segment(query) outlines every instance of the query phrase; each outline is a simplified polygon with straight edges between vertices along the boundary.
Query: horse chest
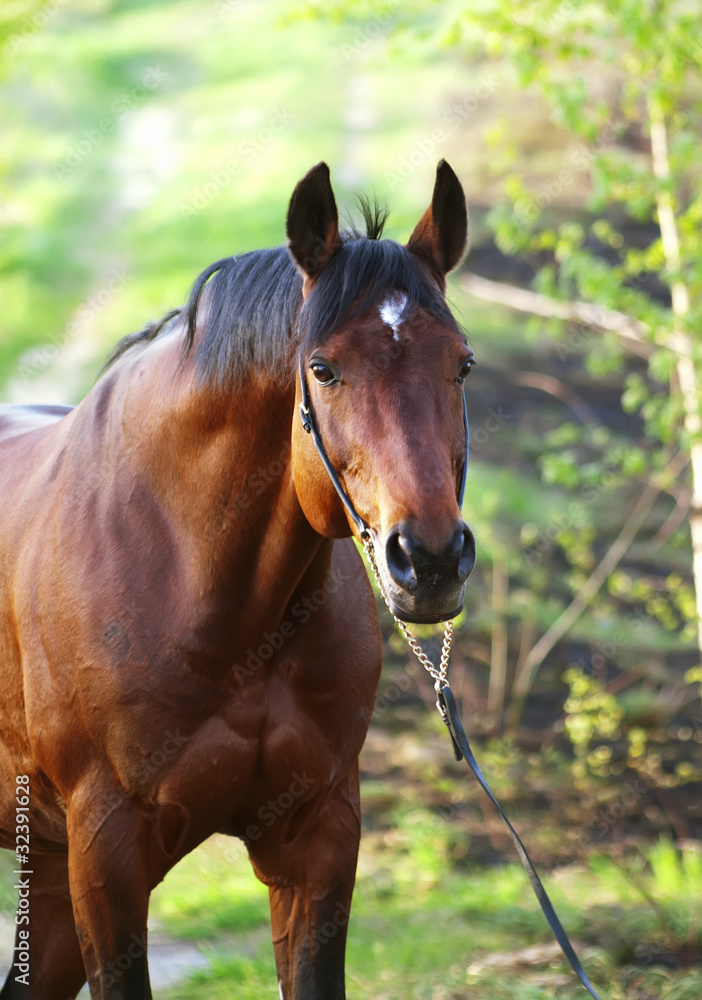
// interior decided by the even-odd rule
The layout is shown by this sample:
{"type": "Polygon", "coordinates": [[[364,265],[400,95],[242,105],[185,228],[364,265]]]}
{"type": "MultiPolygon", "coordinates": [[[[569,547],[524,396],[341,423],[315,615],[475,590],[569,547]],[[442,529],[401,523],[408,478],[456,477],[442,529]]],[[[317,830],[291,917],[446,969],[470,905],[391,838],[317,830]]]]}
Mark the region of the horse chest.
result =
{"type": "Polygon", "coordinates": [[[368,717],[352,687],[351,700],[345,697],[339,681],[314,690],[308,676],[295,676],[295,671],[270,669],[241,685],[237,685],[222,700],[217,710],[190,733],[179,733],[181,745],[160,774],[158,799],[182,802],[189,810],[205,811],[218,821],[228,815],[257,815],[262,809],[268,817],[282,801],[298,804],[331,785],[354,764],[364,739],[368,717]]]}

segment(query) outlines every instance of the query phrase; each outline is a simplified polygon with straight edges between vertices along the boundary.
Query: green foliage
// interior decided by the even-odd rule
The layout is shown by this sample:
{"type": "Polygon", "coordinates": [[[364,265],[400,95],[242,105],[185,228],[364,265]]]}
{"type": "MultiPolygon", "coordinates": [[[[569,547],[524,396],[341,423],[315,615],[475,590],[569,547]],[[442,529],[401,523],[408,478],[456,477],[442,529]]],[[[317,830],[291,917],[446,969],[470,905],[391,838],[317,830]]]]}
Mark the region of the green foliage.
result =
{"type": "MultiPolygon", "coordinates": [[[[584,227],[570,222],[554,227],[549,221],[551,198],[532,195],[521,178],[512,174],[504,180],[508,200],[491,213],[499,246],[509,252],[550,249],[558,266],[542,274],[536,283],[563,298],[577,297],[625,312],[649,325],[659,343],[666,344],[673,324],[670,310],[648,296],[644,283],[653,273],[666,285],[683,278],[695,303],[688,327],[692,330],[700,299],[699,157],[694,154],[700,121],[700,102],[690,79],[700,60],[700,48],[693,35],[694,16],[687,6],[673,0],[652,5],[622,4],[610,0],[564,3],[554,0],[520,4],[493,1],[476,9],[465,10],[459,18],[461,43],[473,50],[482,48],[485,30],[487,50],[514,65],[521,85],[543,93],[560,125],[587,143],[571,153],[570,173],[584,172],[591,180],[591,210],[606,213],[591,224],[590,234],[616,252],[615,260],[605,260],[584,243],[584,227]],[[626,247],[611,218],[615,207],[637,220],[656,223],[656,193],[663,189],[671,192],[681,239],[681,269],[676,275],[667,272],[661,238],[653,239],[645,249],[626,247]],[[662,114],[669,132],[670,180],[654,177],[650,156],[632,148],[633,131],[651,126],[662,114]]],[[[647,378],[637,373],[630,378],[623,404],[643,417],[649,437],[673,443],[680,437],[681,409],[675,383],[662,394],[653,385],[670,382],[677,356],[668,348],[651,352],[647,378]]],[[[596,373],[606,373],[606,356],[612,357],[614,371],[622,363],[618,342],[595,340],[587,348],[596,373]]]]}
{"type": "Polygon", "coordinates": [[[668,840],[662,839],[647,852],[647,858],[652,874],[652,884],[657,894],[667,896],[671,901],[685,899],[695,900],[699,903],[702,898],[702,854],[695,850],[691,844],[682,849],[678,849],[668,840]]]}
{"type": "Polygon", "coordinates": [[[0,76],[4,75],[13,57],[21,53],[31,35],[37,30],[49,19],[50,13],[45,9],[48,5],[40,0],[7,0],[0,9],[0,52],[3,56],[0,60],[0,76]]]}
{"type": "Polygon", "coordinates": [[[564,674],[564,679],[569,687],[569,696],[564,705],[566,731],[575,748],[577,762],[576,775],[582,775],[582,765],[584,761],[596,773],[602,773],[602,768],[611,762],[612,754],[610,747],[601,744],[592,748],[593,739],[611,740],[618,735],[624,712],[614,696],[608,692],[600,681],[584,672],[581,667],[571,666],[564,674]]]}

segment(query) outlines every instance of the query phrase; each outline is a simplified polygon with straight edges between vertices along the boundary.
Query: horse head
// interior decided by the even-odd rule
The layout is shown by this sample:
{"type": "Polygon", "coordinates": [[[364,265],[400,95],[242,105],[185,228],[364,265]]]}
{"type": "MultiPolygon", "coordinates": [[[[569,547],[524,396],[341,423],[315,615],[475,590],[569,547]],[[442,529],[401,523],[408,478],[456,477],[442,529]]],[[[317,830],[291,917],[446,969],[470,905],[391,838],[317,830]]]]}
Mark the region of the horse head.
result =
{"type": "MultiPolygon", "coordinates": [[[[337,209],[326,163],[317,164],[298,184],[291,199],[287,221],[289,250],[303,277],[303,300],[298,323],[299,357],[298,405],[302,399],[312,412],[330,464],[357,515],[368,526],[383,587],[395,615],[408,622],[439,622],[456,616],[462,608],[465,583],[475,563],[475,540],[462,516],[458,499],[466,457],[463,387],[473,356],[445,301],[445,275],[460,262],[467,245],[468,223],[464,193],[455,174],[444,160],[439,164],[432,201],[405,246],[379,238],[383,220],[371,220],[368,236],[340,232],[337,209]]],[[[359,534],[358,524],[342,502],[310,436],[297,418],[293,428],[293,473],[297,495],[306,518],[316,531],[331,538],[359,534]]]]}

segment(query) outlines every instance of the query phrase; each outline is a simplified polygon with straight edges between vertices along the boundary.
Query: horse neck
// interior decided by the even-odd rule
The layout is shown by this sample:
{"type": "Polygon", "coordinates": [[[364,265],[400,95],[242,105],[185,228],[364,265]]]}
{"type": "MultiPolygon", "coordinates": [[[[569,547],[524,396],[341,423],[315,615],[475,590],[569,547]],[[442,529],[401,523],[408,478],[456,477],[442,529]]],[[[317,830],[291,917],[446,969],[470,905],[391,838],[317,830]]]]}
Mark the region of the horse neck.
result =
{"type": "Polygon", "coordinates": [[[242,616],[256,628],[257,608],[283,609],[301,576],[319,548],[321,537],[312,531],[300,508],[292,476],[290,442],[294,401],[294,380],[281,381],[256,373],[234,390],[225,391],[199,383],[192,359],[181,365],[177,342],[135,362],[133,371],[123,373],[130,383],[123,395],[121,448],[129,454],[130,472],[152,491],[172,530],[188,554],[187,569],[196,577],[194,588],[214,601],[242,607],[242,616]]]}

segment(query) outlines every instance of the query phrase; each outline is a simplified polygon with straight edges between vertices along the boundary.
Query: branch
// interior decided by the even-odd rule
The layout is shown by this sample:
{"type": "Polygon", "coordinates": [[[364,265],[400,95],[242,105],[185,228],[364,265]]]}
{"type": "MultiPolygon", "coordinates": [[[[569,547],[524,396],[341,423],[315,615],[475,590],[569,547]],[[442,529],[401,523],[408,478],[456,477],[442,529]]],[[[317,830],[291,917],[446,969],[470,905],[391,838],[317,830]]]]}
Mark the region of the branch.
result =
{"type": "Polygon", "coordinates": [[[540,372],[521,372],[514,375],[512,381],[516,384],[531,388],[539,389],[555,397],[568,406],[584,425],[591,427],[598,427],[602,425],[594,412],[577,393],[564,383],[553,377],[540,372]]]}
{"type": "Polygon", "coordinates": [[[504,708],[507,677],[508,638],[506,620],[507,603],[509,590],[508,562],[506,552],[496,543],[493,554],[492,606],[493,618],[491,633],[491,654],[489,688],[487,702],[487,713],[490,729],[497,731],[501,729],[502,713],[504,708]]]}
{"type": "MultiPolygon", "coordinates": [[[[596,568],[583,585],[570,604],[553,624],[535,644],[525,659],[514,682],[512,704],[510,709],[509,728],[515,728],[519,720],[523,704],[537,670],[547,655],[573,625],[587,607],[628,550],[656,500],[663,490],[662,485],[651,484],[643,491],[620,533],[596,568]]],[[[677,476],[688,460],[687,454],[681,450],[663,472],[663,476],[677,476]]]]}
{"type": "Polygon", "coordinates": [[[649,329],[647,325],[623,313],[582,301],[568,302],[515,286],[490,280],[469,272],[461,277],[461,286],[476,297],[535,315],[579,322],[598,330],[617,334],[633,352],[644,358],[648,357],[653,349],[651,344],[646,338],[649,329]]]}
{"type": "Polygon", "coordinates": [[[651,553],[662,547],[672,537],[689,514],[692,503],[692,491],[680,485],[677,493],[669,491],[676,500],[676,505],[655,536],[646,545],[647,552],[651,553]]]}

